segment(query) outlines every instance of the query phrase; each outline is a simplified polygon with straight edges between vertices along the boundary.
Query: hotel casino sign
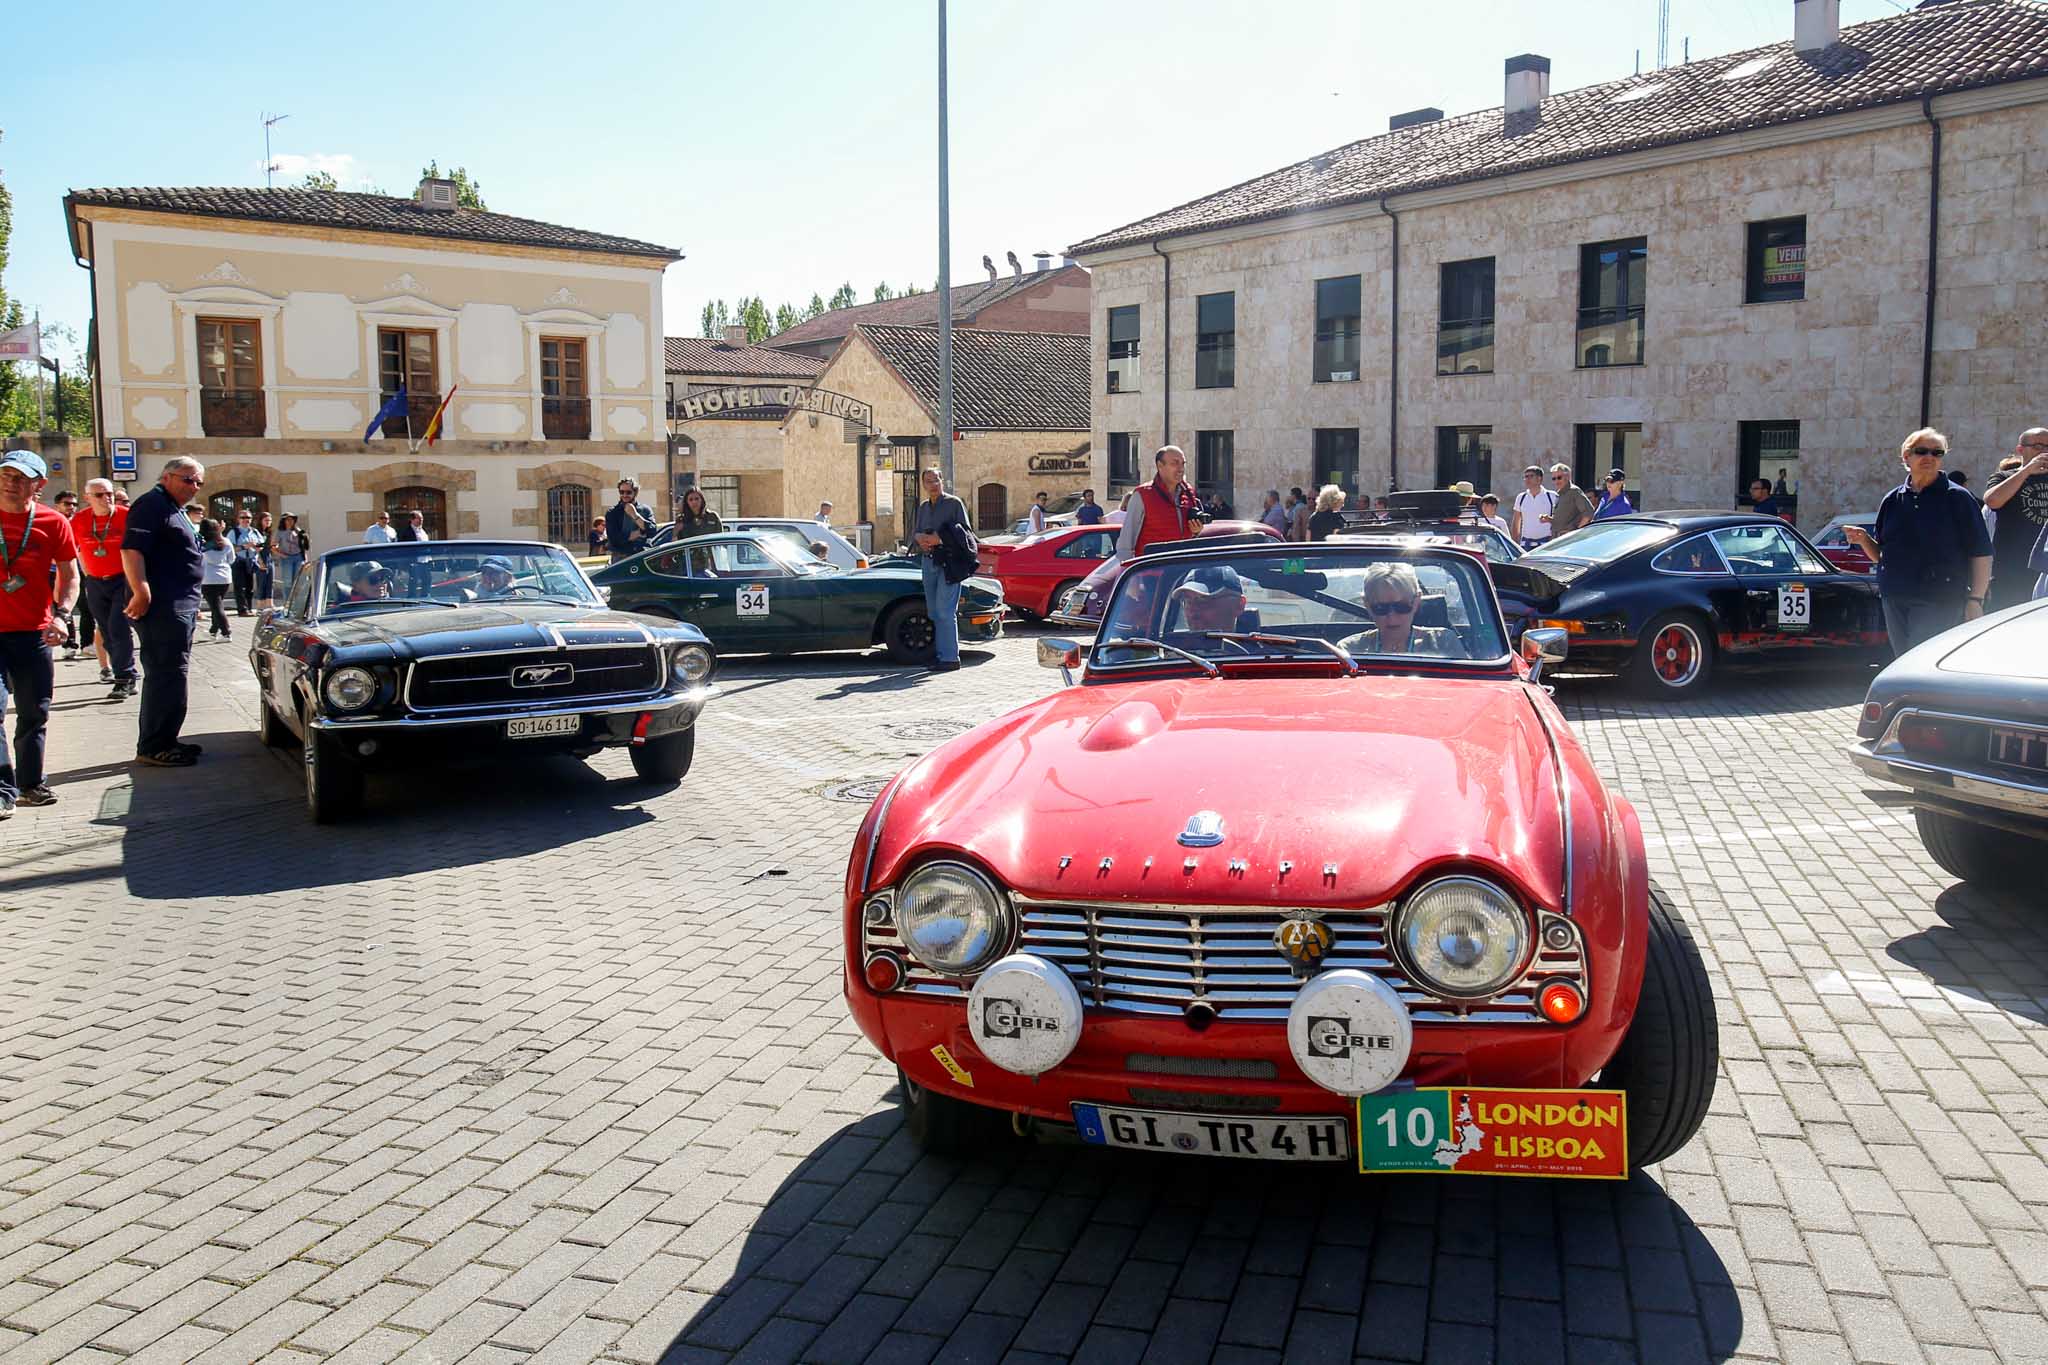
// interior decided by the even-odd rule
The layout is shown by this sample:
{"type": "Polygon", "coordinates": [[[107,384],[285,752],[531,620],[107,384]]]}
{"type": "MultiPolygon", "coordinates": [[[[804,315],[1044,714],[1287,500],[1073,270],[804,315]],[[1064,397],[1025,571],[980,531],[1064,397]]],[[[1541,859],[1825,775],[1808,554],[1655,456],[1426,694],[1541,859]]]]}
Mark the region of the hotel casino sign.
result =
{"type": "Polygon", "coordinates": [[[754,385],[701,389],[675,400],[675,419],[683,422],[727,414],[774,417],[792,411],[807,411],[816,415],[836,417],[862,427],[872,428],[872,408],[868,403],[831,391],[795,385],[784,386],[754,385]]]}

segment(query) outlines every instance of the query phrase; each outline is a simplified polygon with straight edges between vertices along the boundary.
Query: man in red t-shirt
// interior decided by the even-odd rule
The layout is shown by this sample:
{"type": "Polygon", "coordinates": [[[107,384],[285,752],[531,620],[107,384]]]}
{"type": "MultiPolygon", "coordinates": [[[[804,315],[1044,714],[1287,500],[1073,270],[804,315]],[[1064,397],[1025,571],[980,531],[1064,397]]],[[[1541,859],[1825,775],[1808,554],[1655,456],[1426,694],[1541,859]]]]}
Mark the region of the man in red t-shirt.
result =
{"type": "Polygon", "coordinates": [[[54,684],[52,645],[63,642],[77,589],[76,554],[69,524],[55,508],[38,505],[34,498],[47,481],[47,468],[39,455],[29,451],[10,451],[0,456],[0,820],[11,817],[17,804],[42,807],[57,800],[44,781],[44,748],[54,684]],[[11,699],[17,710],[13,749],[10,754],[4,732],[5,709],[11,699]]]}
{"type": "Polygon", "coordinates": [[[83,605],[98,631],[115,689],[105,700],[119,702],[135,694],[139,686],[132,621],[124,614],[130,594],[122,565],[121,548],[129,514],[126,506],[116,502],[114,484],[96,477],[85,485],[86,507],[71,518],[71,530],[83,577],[83,605]]]}

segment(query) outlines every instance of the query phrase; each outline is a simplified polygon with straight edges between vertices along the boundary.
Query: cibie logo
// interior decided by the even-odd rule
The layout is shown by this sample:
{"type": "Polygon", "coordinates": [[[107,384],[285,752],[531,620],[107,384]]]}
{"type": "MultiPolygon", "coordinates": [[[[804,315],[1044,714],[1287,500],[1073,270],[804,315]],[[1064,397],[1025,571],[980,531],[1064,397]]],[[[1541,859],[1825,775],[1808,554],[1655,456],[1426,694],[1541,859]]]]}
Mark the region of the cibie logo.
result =
{"type": "Polygon", "coordinates": [[[990,996],[983,1004],[983,1022],[985,1033],[991,1038],[1017,1038],[1026,1033],[1057,1033],[1060,1028],[1059,1021],[1053,1017],[1029,1015],[1023,1012],[1018,1001],[990,996]]]}
{"type": "Polygon", "coordinates": [[[1351,1021],[1347,1017],[1315,1016],[1308,1017],[1306,1037],[1310,1056],[1322,1058],[1349,1058],[1355,1050],[1364,1052],[1392,1050],[1395,1045],[1392,1037],[1384,1034],[1368,1034],[1355,1032],[1351,1021]]]}
{"type": "Polygon", "coordinates": [[[521,665],[513,668],[510,677],[513,687],[538,687],[567,682],[573,679],[573,666],[566,663],[537,665],[521,665]]]}

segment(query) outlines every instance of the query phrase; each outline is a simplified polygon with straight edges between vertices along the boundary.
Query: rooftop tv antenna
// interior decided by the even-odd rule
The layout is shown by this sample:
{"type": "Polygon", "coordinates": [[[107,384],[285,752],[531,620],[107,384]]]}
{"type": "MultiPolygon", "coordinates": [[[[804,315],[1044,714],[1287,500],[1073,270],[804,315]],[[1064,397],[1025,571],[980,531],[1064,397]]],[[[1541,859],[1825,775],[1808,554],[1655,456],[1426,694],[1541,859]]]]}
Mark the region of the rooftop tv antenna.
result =
{"type": "Polygon", "coordinates": [[[1657,46],[1656,63],[1658,68],[1662,69],[1668,66],[1668,43],[1670,20],[1670,0],[1658,0],[1657,46]]]}
{"type": "Polygon", "coordinates": [[[272,157],[271,148],[271,130],[274,125],[287,119],[289,114],[260,114],[264,127],[266,188],[271,187],[273,174],[278,168],[272,157]]]}

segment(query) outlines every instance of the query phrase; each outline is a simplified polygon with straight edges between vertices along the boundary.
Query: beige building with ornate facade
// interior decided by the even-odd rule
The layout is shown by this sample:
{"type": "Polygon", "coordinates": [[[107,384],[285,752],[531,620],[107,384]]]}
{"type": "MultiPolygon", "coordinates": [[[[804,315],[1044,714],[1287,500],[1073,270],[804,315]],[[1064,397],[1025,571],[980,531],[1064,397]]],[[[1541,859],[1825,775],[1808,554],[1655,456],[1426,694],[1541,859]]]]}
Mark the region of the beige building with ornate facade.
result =
{"type": "Polygon", "coordinates": [[[236,504],[302,515],[318,548],[357,538],[379,510],[423,510],[435,535],[537,537],[578,544],[623,474],[659,491],[666,457],[661,277],[679,253],[650,243],[456,207],[450,181],[424,181],[416,198],[278,188],[76,190],[64,201],[74,254],[91,271],[100,432],[136,440],[143,483],[172,455],[191,455],[208,465],[208,495],[221,512],[236,504]],[[406,425],[419,437],[442,397],[452,393],[439,442],[409,452],[406,425]],[[366,441],[365,429],[402,381],[410,406],[366,441]]]}
{"type": "Polygon", "coordinates": [[[1250,507],[1264,488],[1334,480],[1368,493],[1468,479],[1511,496],[1525,463],[1572,462],[1586,487],[1616,465],[1648,507],[1734,507],[1761,473],[1812,527],[1841,510],[1868,510],[1900,476],[1897,447],[1925,415],[1953,437],[1953,465],[1983,477],[2025,427],[2048,423],[2048,354],[2032,334],[2048,306],[2048,7],[2011,0],[1963,0],[1839,29],[1837,0],[1800,0],[1786,7],[1788,41],[1552,96],[1548,60],[1530,55],[1507,62],[1504,106],[1452,119],[1421,109],[1379,134],[1071,247],[1092,272],[1091,388],[1097,473],[1113,492],[1150,473],[1150,451],[1168,439],[1188,450],[1198,482],[1250,507]]]}

